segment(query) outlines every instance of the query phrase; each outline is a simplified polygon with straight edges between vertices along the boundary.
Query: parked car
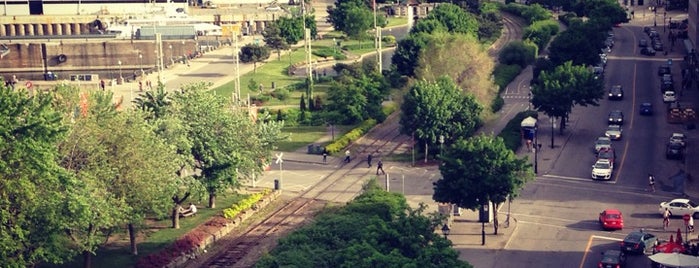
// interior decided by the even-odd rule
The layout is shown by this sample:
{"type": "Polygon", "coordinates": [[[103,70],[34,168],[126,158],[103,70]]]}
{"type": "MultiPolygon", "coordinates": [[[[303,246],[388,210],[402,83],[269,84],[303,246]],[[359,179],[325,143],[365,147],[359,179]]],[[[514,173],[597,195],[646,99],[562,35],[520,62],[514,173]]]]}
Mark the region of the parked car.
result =
{"type": "Polygon", "coordinates": [[[641,231],[635,231],[628,234],[621,243],[620,247],[622,252],[627,252],[643,254],[652,252],[652,249],[655,244],[657,237],[653,234],[641,231]]]}
{"type": "Polygon", "coordinates": [[[687,214],[691,215],[695,218],[699,218],[699,206],[691,200],[687,199],[675,199],[665,202],[660,202],[659,212],[661,216],[663,215],[666,208],[667,208],[672,216],[682,217],[687,214]]]}
{"type": "Polygon", "coordinates": [[[615,209],[607,209],[599,214],[599,222],[601,226],[604,230],[619,230],[623,229],[624,224],[623,219],[623,215],[619,210],[615,209]]]}
{"type": "Polygon", "coordinates": [[[687,138],[685,134],[674,132],[676,133],[672,133],[669,139],[669,142],[674,143],[678,143],[682,145],[682,147],[686,147],[687,141],[686,143],[687,138]]]}
{"type": "Polygon", "coordinates": [[[608,124],[613,124],[622,125],[624,122],[623,112],[622,112],[619,110],[613,110],[609,113],[608,120],[608,124]]]}
{"type": "Polygon", "coordinates": [[[616,157],[614,149],[611,147],[607,147],[609,148],[604,148],[600,149],[597,155],[597,160],[604,159],[609,160],[612,165],[613,166],[614,166],[616,157]]]}
{"type": "Polygon", "coordinates": [[[620,85],[615,85],[611,87],[608,93],[608,99],[613,100],[619,100],[623,99],[624,94],[623,87],[620,85]]]}
{"type": "Polygon", "coordinates": [[[645,47],[641,49],[640,52],[642,55],[653,56],[657,55],[656,54],[656,52],[653,48],[647,47],[645,47]]]}
{"type": "Polygon", "coordinates": [[[665,91],[663,94],[663,102],[667,103],[672,102],[676,102],[677,100],[676,95],[674,91],[665,91]]]}
{"type": "Polygon", "coordinates": [[[613,170],[613,166],[610,160],[608,159],[598,159],[592,167],[591,178],[594,180],[610,180],[612,176],[613,170]]]}
{"type": "Polygon", "coordinates": [[[669,159],[683,160],[684,158],[684,147],[679,143],[668,142],[666,146],[666,158],[669,159]]]}
{"type": "Polygon", "coordinates": [[[621,268],[625,267],[626,263],[626,255],[622,251],[618,250],[607,250],[602,253],[602,258],[598,264],[598,268],[621,268]]]}
{"type": "Polygon", "coordinates": [[[622,137],[622,129],[620,125],[611,124],[613,125],[608,125],[608,127],[606,131],[605,132],[605,136],[608,137],[612,140],[620,140],[622,137]]]}
{"type": "Polygon", "coordinates": [[[612,147],[612,143],[610,138],[606,137],[598,137],[595,142],[593,148],[594,153],[597,153],[604,148],[610,148],[612,147]]]}
{"type": "Polygon", "coordinates": [[[651,103],[645,102],[640,105],[640,115],[651,115],[653,114],[653,110],[652,105],[651,103]]]}

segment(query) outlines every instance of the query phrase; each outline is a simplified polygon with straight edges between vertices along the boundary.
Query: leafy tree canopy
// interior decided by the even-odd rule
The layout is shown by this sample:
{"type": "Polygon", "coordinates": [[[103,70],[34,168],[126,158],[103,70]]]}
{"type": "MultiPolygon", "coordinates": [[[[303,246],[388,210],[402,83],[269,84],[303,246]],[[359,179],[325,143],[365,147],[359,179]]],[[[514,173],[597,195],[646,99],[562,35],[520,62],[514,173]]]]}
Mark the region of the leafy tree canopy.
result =
{"type": "Polygon", "coordinates": [[[270,254],[265,256],[257,263],[257,267],[398,267],[447,267],[468,268],[472,266],[465,262],[458,260],[458,253],[450,247],[450,243],[434,231],[442,219],[423,216],[424,207],[414,210],[409,208],[403,196],[384,191],[372,180],[361,195],[344,207],[322,213],[315,219],[313,224],[291,234],[287,237],[280,240],[277,246],[270,254]]]}

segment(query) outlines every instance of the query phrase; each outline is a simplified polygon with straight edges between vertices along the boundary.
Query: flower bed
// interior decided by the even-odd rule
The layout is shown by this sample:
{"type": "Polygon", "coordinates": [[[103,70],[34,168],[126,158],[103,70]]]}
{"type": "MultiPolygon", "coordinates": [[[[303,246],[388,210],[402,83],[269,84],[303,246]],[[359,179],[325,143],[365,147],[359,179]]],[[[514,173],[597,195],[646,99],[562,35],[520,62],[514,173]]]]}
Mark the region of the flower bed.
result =
{"type": "Polygon", "coordinates": [[[225,217],[225,211],[229,210],[228,214],[235,216],[242,214],[247,215],[253,214],[252,212],[267,205],[279,196],[279,192],[266,189],[261,192],[254,194],[229,208],[224,210],[224,216],[215,216],[177,240],[171,245],[160,251],[144,257],[138,260],[135,267],[144,268],[181,267],[189,260],[193,259],[204,252],[205,248],[229,233],[243,221],[246,217],[237,217],[235,221],[225,217]]]}

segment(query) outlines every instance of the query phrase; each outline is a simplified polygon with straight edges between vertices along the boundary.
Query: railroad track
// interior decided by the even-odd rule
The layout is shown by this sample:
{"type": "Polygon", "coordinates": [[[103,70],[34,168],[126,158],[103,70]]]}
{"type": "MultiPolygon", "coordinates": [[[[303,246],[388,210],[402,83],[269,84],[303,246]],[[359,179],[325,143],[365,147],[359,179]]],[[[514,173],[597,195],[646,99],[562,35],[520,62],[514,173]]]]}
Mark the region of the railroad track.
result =
{"type": "Polygon", "coordinates": [[[503,12],[503,28],[501,37],[497,41],[493,43],[489,49],[488,54],[496,60],[500,51],[504,46],[513,41],[518,40],[522,40],[524,24],[521,18],[516,17],[503,12]]]}
{"type": "Polygon", "coordinates": [[[373,129],[362,138],[353,144],[350,149],[356,153],[355,161],[348,163],[333,171],[324,179],[306,190],[276,210],[267,218],[249,227],[245,232],[221,245],[217,245],[221,250],[212,254],[209,258],[202,260],[195,260],[186,267],[251,267],[259,256],[248,256],[257,254],[261,250],[256,250],[268,239],[273,239],[301,226],[303,222],[311,218],[319,211],[329,203],[346,203],[355,197],[361,190],[367,175],[372,175],[373,169],[366,169],[363,160],[369,152],[378,157],[390,155],[404,144],[410,142],[410,137],[400,134],[398,126],[398,113],[387,118],[383,125],[373,129]]]}

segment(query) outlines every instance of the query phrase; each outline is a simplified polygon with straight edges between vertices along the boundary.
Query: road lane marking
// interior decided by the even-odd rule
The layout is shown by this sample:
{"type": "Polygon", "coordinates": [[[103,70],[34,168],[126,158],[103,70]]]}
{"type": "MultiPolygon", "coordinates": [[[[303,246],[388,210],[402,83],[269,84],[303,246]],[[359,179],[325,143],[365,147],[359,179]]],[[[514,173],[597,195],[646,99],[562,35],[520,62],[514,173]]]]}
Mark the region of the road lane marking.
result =
{"type": "MultiPolygon", "coordinates": [[[[509,245],[517,233],[518,229],[518,225],[516,223],[514,229],[512,232],[512,233],[508,239],[503,249],[507,249],[509,245]]],[[[519,223],[519,221],[515,221],[518,223],[519,223]]],[[[510,219],[513,220],[515,219],[510,219]]]]}
{"type": "Polygon", "coordinates": [[[539,177],[553,178],[574,181],[593,182],[597,182],[609,184],[616,184],[616,182],[615,180],[603,181],[595,181],[591,179],[582,178],[576,177],[564,176],[558,175],[546,174],[539,177]]]}
{"type": "MultiPolygon", "coordinates": [[[[635,113],[634,109],[636,108],[636,90],[637,68],[637,64],[634,64],[632,86],[632,107],[631,118],[629,126],[629,130],[633,129],[633,125],[635,117],[635,113]]],[[[629,144],[629,140],[625,138],[624,147],[624,152],[622,155],[621,162],[619,166],[619,170],[616,174],[615,178],[615,182],[618,182],[620,179],[620,175],[622,172],[626,157],[628,153],[629,144]]]]}
{"type": "Polygon", "coordinates": [[[585,263],[586,258],[590,250],[592,243],[596,238],[599,239],[618,241],[618,242],[623,241],[623,239],[608,237],[603,236],[591,235],[586,246],[582,259],[580,263],[579,268],[583,268],[585,263]]]}
{"type": "MultiPolygon", "coordinates": [[[[569,219],[552,217],[544,216],[538,216],[525,214],[513,213],[509,213],[512,215],[521,216],[539,219],[548,220],[554,220],[570,222],[577,222],[578,220],[569,219]]],[[[518,222],[520,222],[519,220],[518,222]]]]}
{"type": "Polygon", "coordinates": [[[530,224],[546,226],[550,227],[561,228],[567,228],[566,226],[552,225],[554,224],[540,223],[536,222],[524,221],[519,220],[518,223],[530,224]]]}

